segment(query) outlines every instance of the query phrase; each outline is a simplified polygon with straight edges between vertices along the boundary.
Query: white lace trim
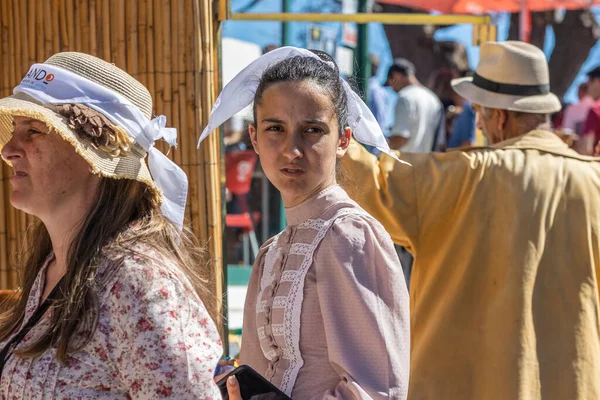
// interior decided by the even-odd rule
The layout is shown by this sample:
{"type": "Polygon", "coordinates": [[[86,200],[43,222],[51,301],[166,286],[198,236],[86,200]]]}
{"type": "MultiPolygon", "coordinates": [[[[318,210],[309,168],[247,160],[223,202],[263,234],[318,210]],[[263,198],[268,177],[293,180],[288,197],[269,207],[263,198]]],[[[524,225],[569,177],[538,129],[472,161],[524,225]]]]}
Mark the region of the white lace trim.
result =
{"type": "Polygon", "coordinates": [[[292,356],[291,355],[290,351],[287,349],[283,349],[283,358],[289,360],[290,360],[292,356]]]}
{"type": "Polygon", "coordinates": [[[256,312],[257,314],[265,311],[267,303],[266,299],[261,301],[258,301],[256,305],[256,312]]]}
{"type": "Polygon", "coordinates": [[[289,353],[289,366],[284,373],[280,389],[289,396],[291,395],[299,372],[304,363],[300,350],[300,326],[303,296],[303,290],[307,273],[313,261],[314,252],[327,233],[329,229],[339,217],[350,214],[365,214],[358,209],[340,209],[330,220],[310,220],[299,225],[299,228],[307,228],[318,229],[318,232],[304,258],[293,282],[286,305],[284,315],[284,323],[285,329],[284,334],[285,348],[289,353]]]}
{"type": "Polygon", "coordinates": [[[270,286],[274,278],[273,273],[273,269],[275,264],[279,258],[283,257],[283,253],[280,248],[276,253],[271,250],[276,249],[277,243],[281,233],[279,234],[275,236],[265,256],[265,261],[263,267],[263,273],[260,284],[260,290],[258,296],[259,301],[257,301],[256,308],[256,312],[257,314],[265,311],[266,306],[267,302],[264,300],[260,301],[263,297],[264,292],[266,288],[270,286]]]}
{"type": "Polygon", "coordinates": [[[264,327],[259,327],[257,330],[259,340],[261,340],[265,338],[265,331],[264,327]]]}
{"type": "Polygon", "coordinates": [[[288,297],[286,296],[278,296],[274,298],[272,308],[285,308],[286,306],[287,301],[288,297]]]}
{"type": "Polygon", "coordinates": [[[293,270],[288,270],[290,271],[285,271],[282,273],[281,282],[293,282],[297,274],[297,271],[293,270]]]}
{"type": "Polygon", "coordinates": [[[269,350],[265,355],[268,360],[271,361],[277,356],[275,350],[269,350]]]}
{"type": "Polygon", "coordinates": [[[298,226],[298,229],[312,229],[320,231],[322,229],[323,229],[328,221],[321,219],[317,219],[315,220],[308,220],[302,223],[298,226]]]}
{"type": "Polygon", "coordinates": [[[263,274],[261,279],[260,288],[259,298],[262,298],[263,290],[272,283],[273,279],[273,269],[277,258],[283,255],[282,251],[273,252],[272,250],[277,248],[278,240],[282,233],[275,236],[265,256],[265,260],[263,268],[263,274]]]}
{"type": "Polygon", "coordinates": [[[299,255],[304,256],[308,254],[311,250],[313,244],[295,243],[291,246],[289,254],[292,255],[299,255]]]}
{"type": "Polygon", "coordinates": [[[283,336],[285,333],[285,326],[282,324],[273,324],[271,327],[273,335],[276,336],[283,336]]]}

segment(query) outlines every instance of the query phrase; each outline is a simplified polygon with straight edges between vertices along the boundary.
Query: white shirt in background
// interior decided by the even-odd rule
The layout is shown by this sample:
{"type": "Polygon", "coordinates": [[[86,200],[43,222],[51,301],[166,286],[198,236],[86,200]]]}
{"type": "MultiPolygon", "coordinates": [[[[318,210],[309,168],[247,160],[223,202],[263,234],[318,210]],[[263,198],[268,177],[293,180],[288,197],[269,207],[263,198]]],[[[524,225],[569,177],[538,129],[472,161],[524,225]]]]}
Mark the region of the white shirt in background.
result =
{"type": "Polygon", "coordinates": [[[443,105],[435,94],[428,89],[422,86],[411,85],[404,88],[398,92],[399,96],[395,111],[395,122],[390,132],[390,136],[399,136],[408,139],[408,142],[399,150],[407,152],[420,153],[430,152],[434,150],[434,142],[437,138],[436,148],[438,143],[443,143],[445,139],[445,130],[443,105]]]}

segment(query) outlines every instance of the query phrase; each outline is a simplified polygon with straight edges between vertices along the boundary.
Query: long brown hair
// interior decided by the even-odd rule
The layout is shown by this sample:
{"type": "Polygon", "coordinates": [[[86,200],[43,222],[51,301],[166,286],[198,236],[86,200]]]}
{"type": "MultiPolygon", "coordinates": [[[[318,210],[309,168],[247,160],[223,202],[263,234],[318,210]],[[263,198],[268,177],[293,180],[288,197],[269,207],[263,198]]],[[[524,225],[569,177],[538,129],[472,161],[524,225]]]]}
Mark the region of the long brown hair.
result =
{"type": "MultiPolygon", "coordinates": [[[[144,183],[127,179],[101,178],[96,199],[89,211],[81,222],[80,227],[69,248],[66,273],[60,284],[51,318],[51,326],[45,334],[28,348],[16,352],[19,356],[32,357],[40,355],[53,346],[57,346],[57,359],[66,363],[68,353],[83,348],[92,338],[98,324],[100,286],[95,277],[104,252],[108,249],[125,252],[130,251],[133,244],[141,244],[149,246],[165,257],[173,260],[187,276],[214,320],[216,309],[216,299],[210,290],[213,279],[204,251],[192,233],[186,227],[182,232],[163,216],[155,197],[144,183]]],[[[38,220],[33,227],[28,247],[18,262],[22,289],[19,300],[0,316],[0,340],[5,339],[20,326],[24,318],[27,302],[34,283],[44,263],[51,254],[52,248],[49,235],[44,225],[38,220]]],[[[112,268],[118,268],[118,263],[113,263],[112,268]]]]}

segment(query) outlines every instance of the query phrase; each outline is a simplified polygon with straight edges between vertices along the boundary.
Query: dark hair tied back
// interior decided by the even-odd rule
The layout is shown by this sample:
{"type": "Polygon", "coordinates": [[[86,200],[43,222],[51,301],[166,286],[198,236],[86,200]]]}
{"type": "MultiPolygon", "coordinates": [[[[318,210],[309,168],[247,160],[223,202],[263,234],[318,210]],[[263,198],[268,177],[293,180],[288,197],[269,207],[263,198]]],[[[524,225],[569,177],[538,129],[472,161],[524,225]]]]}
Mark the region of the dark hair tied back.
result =
{"type": "Polygon", "coordinates": [[[254,119],[256,122],[256,107],[261,104],[262,98],[265,90],[272,85],[281,82],[302,82],[309,81],[313,82],[325,91],[330,99],[337,117],[340,133],[348,126],[348,101],[339,72],[337,65],[332,57],[328,54],[324,52],[316,50],[310,50],[320,57],[322,61],[312,57],[301,56],[297,56],[286,59],[270,67],[263,73],[256,91],[254,101],[254,119]]]}

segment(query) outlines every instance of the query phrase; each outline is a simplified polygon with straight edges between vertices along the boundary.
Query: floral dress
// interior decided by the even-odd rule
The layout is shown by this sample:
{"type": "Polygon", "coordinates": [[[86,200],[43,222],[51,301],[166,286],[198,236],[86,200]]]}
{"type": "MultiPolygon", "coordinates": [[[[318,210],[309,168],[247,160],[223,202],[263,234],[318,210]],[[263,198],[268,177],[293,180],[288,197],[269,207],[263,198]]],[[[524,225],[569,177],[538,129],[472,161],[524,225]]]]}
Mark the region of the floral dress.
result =
{"type": "MultiPolygon", "coordinates": [[[[13,355],[7,361],[0,380],[0,392],[2,399],[221,399],[219,392],[213,381],[213,373],[222,352],[222,344],[217,330],[204,305],[192,288],[188,279],[173,262],[148,248],[138,245],[133,251],[118,255],[103,255],[96,279],[101,282],[99,319],[97,328],[90,342],[80,350],[69,355],[66,365],[59,364],[54,348],[35,358],[23,358],[13,355]],[[107,268],[115,263],[119,263],[118,268],[107,268]]],[[[29,296],[24,323],[29,319],[39,305],[44,286],[46,265],[40,272],[29,296]]],[[[26,336],[19,347],[27,346],[47,330],[51,309],[26,336]]],[[[4,346],[8,339],[0,347],[4,346]]]]}

